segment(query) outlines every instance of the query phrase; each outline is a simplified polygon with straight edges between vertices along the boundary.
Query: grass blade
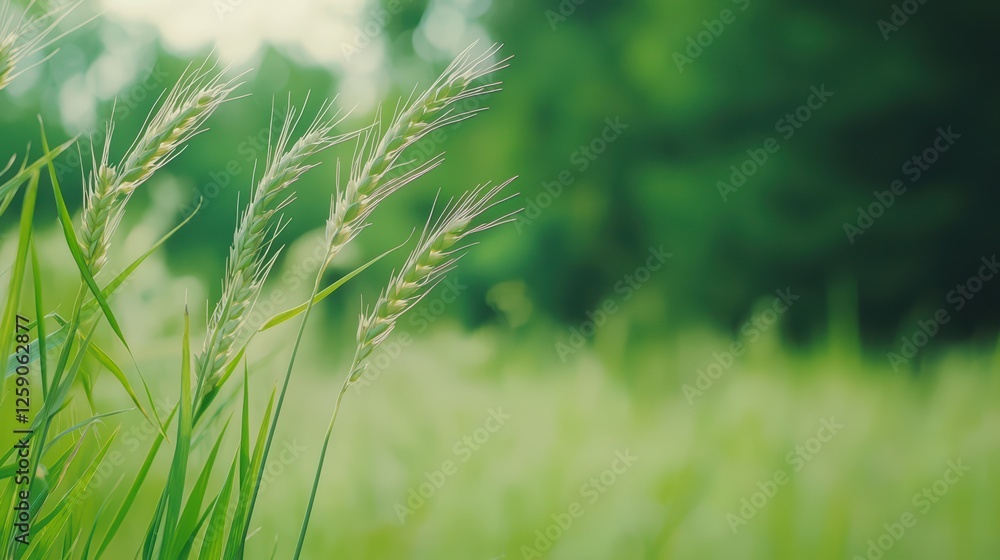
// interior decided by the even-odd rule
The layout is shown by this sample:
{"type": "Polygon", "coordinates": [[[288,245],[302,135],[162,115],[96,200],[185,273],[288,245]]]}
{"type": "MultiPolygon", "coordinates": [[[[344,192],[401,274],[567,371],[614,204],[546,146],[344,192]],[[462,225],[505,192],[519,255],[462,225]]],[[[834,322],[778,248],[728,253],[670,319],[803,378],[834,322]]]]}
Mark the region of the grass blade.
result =
{"type": "Polygon", "coordinates": [[[199,560],[218,560],[222,554],[225,532],[226,514],[237,474],[236,472],[238,461],[234,459],[224,484],[215,502],[212,513],[200,553],[199,560]]]}
{"type": "Polygon", "coordinates": [[[253,455],[246,474],[240,481],[240,492],[236,510],[230,531],[224,556],[225,560],[238,560],[243,558],[245,544],[253,510],[253,506],[265,465],[264,450],[266,446],[268,437],[268,429],[271,424],[272,413],[274,409],[276,393],[273,389],[261,424],[253,455]]]}
{"type": "Polygon", "coordinates": [[[0,210],[1,217],[6,206],[20,188],[32,175],[41,170],[41,168],[49,164],[64,151],[76,142],[76,138],[74,138],[53,149],[48,151],[40,158],[27,167],[23,165],[15,176],[0,185],[0,198],[4,199],[5,203],[0,210]]]}
{"type": "MultiPolygon", "coordinates": [[[[67,322],[61,320],[61,327],[54,332],[48,334],[43,344],[50,351],[61,349],[68,335],[68,330],[65,326],[67,322]]],[[[17,362],[15,355],[8,355],[4,377],[5,379],[11,377],[15,373],[17,365],[22,365],[17,362]]],[[[29,356],[29,366],[40,359],[40,350],[41,344],[32,347],[29,356]]]]}
{"type": "MultiPolygon", "coordinates": [[[[347,282],[366,269],[401,247],[406,244],[404,243],[385,252],[357,268],[326,288],[316,294],[312,298],[312,305],[317,304],[341,287],[347,282]]],[[[293,308],[277,314],[268,319],[260,328],[259,331],[264,331],[279,325],[295,317],[304,312],[309,304],[308,301],[293,308]]]]}
{"type": "Polygon", "coordinates": [[[36,346],[40,362],[40,376],[42,384],[42,398],[43,402],[48,391],[47,366],[47,347],[46,342],[47,338],[44,320],[44,307],[42,293],[42,285],[40,268],[33,238],[30,248],[35,307],[37,342],[36,346]]]}
{"type": "Polygon", "coordinates": [[[94,517],[91,525],[91,529],[87,538],[80,556],[82,560],[89,560],[90,556],[90,551],[95,539],[100,521],[111,502],[112,497],[124,478],[125,475],[120,476],[111,489],[106,495],[94,517]]]}
{"type": "MultiPolygon", "coordinates": [[[[29,243],[32,235],[34,213],[39,177],[37,172],[31,175],[22,206],[19,228],[19,237],[17,251],[13,267],[4,311],[0,323],[0,355],[9,356],[16,326],[17,314],[17,306],[19,305],[24,274],[28,258],[29,243]]],[[[0,399],[3,398],[4,391],[3,384],[0,384],[0,399]]]]}
{"type": "MultiPolygon", "coordinates": [[[[74,229],[71,218],[64,200],[55,171],[54,166],[49,160],[48,167],[56,203],[59,220],[70,251],[75,261],[83,279],[101,308],[110,326],[127,350],[131,352],[120,326],[87,265],[74,229]]],[[[43,149],[48,153],[48,146],[43,128],[42,135],[43,149]]]]}
{"type": "MultiPolygon", "coordinates": [[[[77,479],[73,485],[45,517],[36,521],[33,528],[37,531],[43,530],[46,525],[56,519],[62,513],[68,517],[81,501],[83,493],[89,485],[119,432],[117,428],[107,440],[91,463],[77,479]]],[[[68,465],[61,470],[64,476],[69,465],[68,465]]]]}
{"type": "Polygon", "coordinates": [[[174,538],[178,525],[183,497],[191,441],[192,421],[190,328],[190,319],[187,306],[185,303],[182,348],[180,409],[175,452],[166,487],[167,504],[161,553],[168,552],[173,548],[174,538]]]}
{"type": "Polygon", "coordinates": [[[200,524],[199,519],[203,519],[200,514],[201,508],[216,458],[220,449],[228,424],[223,428],[207,459],[200,475],[190,493],[179,521],[170,558],[182,557],[182,549],[189,549],[200,524]]]}
{"type": "Polygon", "coordinates": [[[46,443],[43,453],[51,449],[59,441],[63,438],[82,428],[88,428],[93,424],[103,419],[130,411],[132,409],[122,409],[120,410],[98,414],[90,417],[66,429],[46,443]]]}
{"type": "MultiPolygon", "coordinates": [[[[109,526],[95,555],[95,560],[99,560],[101,556],[110,544],[131,508],[148,474],[153,462],[164,439],[163,435],[159,434],[155,439],[145,460],[138,472],[135,479],[112,522],[109,526]]],[[[166,420],[166,426],[170,424],[177,411],[176,405],[166,420]]]]}
{"type": "Polygon", "coordinates": [[[250,463],[250,444],[249,421],[249,400],[248,377],[248,369],[245,364],[244,374],[243,395],[241,431],[241,443],[239,451],[240,475],[243,481],[247,476],[250,463]]]}
{"type": "Polygon", "coordinates": [[[126,376],[119,366],[101,349],[96,344],[92,344],[87,347],[87,352],[93,357],[102,365],[109,370],[128,394],[132,401],[147,420],[162,432],[164,428],[161,424],[158,418],[154,418],[145,408],[132,388],[126,376]]]}
{"type": "MultiPolygon", "coordinates": [[[[245,353],[247,347],[257,333],[277,326],[301,314],[311,305],[315,305],[330,295],[360,273],[404,245],[404,243],[385,252],[352,271],[318,293],[313,293],[310,300],[296,307],[277,314],[268,319],[256,332],[251,333],[226,369],[219,386],[223,386],[232,374],[245,353]]],[[[196,424],[217,395],[217,390],[208,393],[200,405],[195,417],[196,424]]]]}

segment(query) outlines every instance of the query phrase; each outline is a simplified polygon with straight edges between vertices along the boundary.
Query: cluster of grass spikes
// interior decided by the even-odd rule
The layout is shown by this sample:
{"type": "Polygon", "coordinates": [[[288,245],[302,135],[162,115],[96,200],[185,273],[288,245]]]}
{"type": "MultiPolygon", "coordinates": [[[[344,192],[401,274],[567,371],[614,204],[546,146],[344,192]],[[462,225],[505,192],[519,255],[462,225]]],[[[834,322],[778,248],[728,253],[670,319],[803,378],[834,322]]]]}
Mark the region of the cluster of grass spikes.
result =
{"type": "MultiPolygon", "coordinates": [[[[336,256],[370,225],[371,216],[383,201],[441,165],[442,153],[417,164],[406,158],[408,148],[434,131],[472,117],[482,109],[464,110],[463,101],[498,91],[501,87],[487,78],[507,65],[496,45],[474,55],[475,45],[459,55],[427,89],[414,92],[390,113],[380,108],[371,123],[357,131],[338,131],[347,115],[328,100],[303,124],[309,97],[300,109],[289,101],[284,120],[272,140],[235,226],[219,297],[210,313],[200,351],[193,351],[188,302],[184,302],[177,402],[161,416],[109,300],[143,262],[196,214],[189,216],[115,275],[107,267],[130,197],[164,168],[204,131],[214,112],[236,98],[241,78],[208,62],[188,68],[159,102],[129,148],[123,154],[112,154],[110,125],[101,153],[92,155],[84,185],[84,204],[77,218],[66,204],[53,163],[76,139],[51,147],[41,126],[41,158],[11,158],[0,177],[0,217],[21,196],[17,249],[0,315],[0,354],[7,357],[0,397],[0,406],[29,393],[34,401],[30,422],[24,427],[32,450],[23,461],[16,444],[0,451],[0,556],[4,559],[106,558],[112,544],[124,539],[135,546],[137,559],[238,559],[244,557],[263,475],[312,308],[369,266],[394,252],[383,253],[325,287],[322,279],[336,256]],[[325,254],[307,300],[256,325],[249,320],[278,255],[285,221],[281,211],[295,201],[294,184],[319,161],[326,149],[353,139],[356,145],[343,181],[338,160],[325,232],[325,254]],[[37,252],[33,236],[36,205],[43,180],[50,182],[59,225],[80,277],[73,303],[54,306],[44,298],[40,263],[49,256],[37,252]],[[157,432],[137,473],[123,478],[95,504],[89,487],[113,447],[118,430],[101,439],[97,427],[104,419],[137,409],[157,432]],[[299,322],[287,367],[265,403],[262,417],[252,422],[247,348],[261,332],[293,319],[299,322]],[[87,359],[109,371],[134,404],[134,409],[100,412],[80,421],[74,418],[72,401],[87,359]],[[97,327],[106,323],[132,364],[124,368],[94,340],[97,327]],[[166,480],[157,489],[150,474],[163,448],[172,450],[166,480]],[[240,415],[237,449],[226,448],[229,423],[209,420],[240,415]],[[122,530],[124,522],[148,515],[147,530],[137,539],[122,530]],[[195,465],[191,451],[202,442],[211,443],[206,461],[195,465]],[[158,497],[152,512],[136,505],[151,492],[158,497]],[[226,473],[221,486],[211,484],[217,471],[226,473]],[[33,321],[19,314],[28,300],[33,321]],[[215,398],[229,386],[235,399],[215,398]],[[93,434],[101,443],[96,448],[85,444],[93,434]],[[135,390],[131,378],[138,378],[143,394],[135,390]],[[30,535],[21,530],[30,518],[30,535]]],[[[335,398],[293,557],[300,558],[335,422],[347,389],[361,377],[373,350],[389,337],[398,321],[425,297],[469,248],[468,237],[513,220],[510,212],[484,218],[497,205],[508,201],[507,182],[473,188],[430,216],[414,247],[371,306],[360,315],[353,361],[335,398]]],[[[70,5],[32,17],[33,0],[22,14],[6,2],[0,5],[0,89],[48,57],[32,60],[62,35],[59,24],[77,5],[70,5]]]]}

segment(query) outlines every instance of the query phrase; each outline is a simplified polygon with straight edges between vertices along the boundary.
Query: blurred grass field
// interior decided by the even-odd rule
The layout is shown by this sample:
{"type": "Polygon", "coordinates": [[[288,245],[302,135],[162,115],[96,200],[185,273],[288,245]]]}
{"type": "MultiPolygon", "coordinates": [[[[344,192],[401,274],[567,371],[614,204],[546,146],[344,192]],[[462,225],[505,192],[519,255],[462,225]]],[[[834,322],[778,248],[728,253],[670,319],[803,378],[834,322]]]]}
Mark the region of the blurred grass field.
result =
{"type": "MultiPolygon", "coordinates": [[[[306,558],[528,558],[577,559],[756,558],[879,558],[869,541],[885,545],[884,558],[993,558],[999,553],[1000,499],[996,470],[1000,456],[1000,378],[997,374],[1000,355],[971,349],[929,349],[920,372],[894,372],[886,360],[819,345],[807,351],[791,349],[771,329],[691,403],[682,388],[733,339],[701,331],[619,348],[613,341],[642,302],[609,320],[590,345],[562,363],[553,344],[564,328],[537,323],[518,331],[494,325],[470,332],[445,317],[427,332],[417,334],[358,391],[351,390],[338,425],[306,549],[306,558]],[[946,473],[955,464],[969,469],[960,476],[946,473]]],[[[351,340],[350,319],[326,318],[327,328],[309,333],[268,469],[248,558],[286,558],[294,543],[322,437],[347,357],[336,350],[351,340]]],[[[114,302],[163,414],[176,400],[179,345],[172,347],[183,293],[197,293],[198,283],[189,278],[173,279],[164,290],[162,260],[155,257],[114,302]]],[[[88,503],[95,508],[112,492],[121,495],[142,461],[155,433],[136,411],[108,419],[87,439],[94,447],[120,425],[110,458],[92,483],[88,503]]],[[[285,360],[293,329],[284,327],[264,336],[250,363],[255,419],[285,360]]],[[[108,557],[132,558],[156,500],[144,492],[108,557]]],[[[129,408],[130,402],[107,373],[90,363],[97,411],[129,408]]],[[[147,487],[156,488],[166,474],[169,455],[160,455],[147,487]]],[[[79,418],[92,414],[82,390],[71,405],[79,418]]],[[[193,450],[196,465],[206,458],[212,442],[207,437],[193,450]]]]}
{"type": "MultiPolygon", "coordinates": [[[[615,331],[631,322],[628,307],[599,331],[593,344],[562,363],[552,343],[563,327],[533,327],[529,333],[493,326],[470,333],[446,318],[405,346],[358,391],[351,390],[338,425],[307,544],[306,558],[434,558],[664,559],[669,558],[871,558],[869,540],[889,543],[885,558],[991,558],[999,554],[1000,492],[995,474],[1000,456],[999,354],[960,348],[928,355],[919,374],[893,371],[886,359],[852,357],[839,349],[792,350],[770,330],[692,402],[682,386],[696,383],[697,371],[733,341],[703,332],[614,351],[615,331]],[[950,462],[969,467],[968,473],[942,484],[950,462]],[[897,538],[889,533],[909,511],[916,522],[897,538]],[[785,484],[770,486],[779,469],[788,477],[785,484]],[[918,495],[930,487],[934,501],[918,495]],[[843,428],[823,431],[832,422],[843,428]]],[[[329,413],[346,358],[336,351],[338,341],[350,341],[349,319],[326,318],[331,327],[309,334],[268,469],[248,558],[286,558],[295,539],[329,413]]],[[[158,336],[175,338],[181,295],[198,287],[191,279],[176,279],[164,290],[162,259],[153,259],[115,301],[162,414],[176,401],[178,346],[154,342],[158,336]]],[[[92,483],[87,507],[96,508],[121,478],[114,495],[123,494],[155,435],[137,411],[107,419],[87,439],[94,447],[120,426],[110,458],[92,483]]],[[[291,328],[269,331],[251,360],[252,414],[256,419],[287,356],[291,328]]],[[[129,408],[128,398],[96,364],[89,364],[97,411],[129,408]]],[[[156,494],[145,490],[122,535],[142,535],[155,502],[156,494]]],[[[131,558],[140,543],[121,537],[108,552],[111,558],[131,558]]],[[[160,455],[147,487],[155,489],[166,475],[169,456],[160,455]]],[[[82,390],[72,405],[79,419],[92,413],[82,390]]],[[[201,464],[212,445],[206,437],[193,451],[194,464],[201,464]]],[[[221,485],[222,467],[212,484],[221,485]]]]}
{"type": "MultiPolygon", "coordinates": [[[[422,341],[360,395],[351,394],[334,437],[331,466],[323,485],[308,544],[308,558],[442,558],[664,559],[669,558],[866,558],[868,546],[909,511],[917,522],[892,544],[885,558],[991,558],[1000,552],[995,530],[1000,522],[1000,490],[996,482],[1000,385],[988,359],[960,353],[949,356],[919,380],[875,364],[852,370],[824,352],[792,358],[780,350],[758,354],[733,367],[704,398],[691,406],[675,387],[642,388],[621,383],[612,367],[589,354],[564,367],[538,347],[501,355],[500,334],[484,332],[470,337],[451,330],[422,341]],[[729,519],[780,468],[791,478],[734,532],[729,519]],[[913,497],[943,478],[950,461],[969,466],[969,471],[927,508],[913,497]],[[844,426],[817,450],[813,441],[826,418],[844,426]],[[510,416],[496,432],[476,440],[494,410],[510,416]],[[564,530],[552,529],[575,502],[584,512],[564,530]],[[536,531],[558,536],[543,556],[528,555],[522,547],[545,548],[536,531]],[[615,464],[618,450],[637,457],[632,467],[615,464]],[[454,474],[438,476],[447,460],[455,464],[454,474]],[[803,460],[787,459],[799,447],[803,460]]],[[[273,459],[261,498],[266,505],[254,523],[268,528],[255,536],[250,558],[268,558],[276,538],[280,559],[294,541],[337,379],[320,376],[325,362],[318,356],[301,370],[280,438],[288,452],[273,459]]],[[[135,468],[143,455],[131,455],[122,473],[135,468]]],[[[112,557],[127,557],[134,551],[126,546],[112,557]]],[[[139,515],[135,534],[145,528],[139,515]]]]}

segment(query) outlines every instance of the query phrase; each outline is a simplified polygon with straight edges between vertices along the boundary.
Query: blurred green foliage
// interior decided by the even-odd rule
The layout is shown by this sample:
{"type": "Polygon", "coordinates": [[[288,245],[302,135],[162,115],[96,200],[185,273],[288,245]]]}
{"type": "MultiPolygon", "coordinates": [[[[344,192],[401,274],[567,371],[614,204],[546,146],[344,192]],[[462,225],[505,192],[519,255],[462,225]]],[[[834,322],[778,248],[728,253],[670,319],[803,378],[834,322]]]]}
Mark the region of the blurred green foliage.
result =
{"type": "MultiPolygon", "coordinates": [[[[975,274],[980,258],[994,254],[1000,237],[993,215],[998,201],[985,149],[999,119],[992,94],[998,81],[984,58],[993,6],[928,2],[885,39],[877,21],[891,21],[893,4],[856,2],[807,7],[776,0],[633,2],[492,3],[476,20],[516,58],[502,76],[506,90],[490,99],[491,110],[445,136],[448,164],[376,215],[381,225],[359,241],[367,253],[397,244],[421,223],[438,191],[445,197],[475,183],[516,175],[527,213],[515,235],[492,235],[459,274],[473,293],[463,317],[476,324],[496,317],[486,293],[502,282],[515,282],[535,311],[571,324],[581,321],[654,246],[675,253],[666,270],[652,278],[643,304],[654,316],[635,319],[636,336],[702,324],[737,330],[759,297],[789,286],[804,297],[784,320],[786,332],[800,342],[833,335],[842,319],[869,344],[884,345],[944,304],[948,291],[975,274]],[[939,127],[952,128],[961,138],[916,180],[903,164],[933,145],[939,127]],[[846,232],[895,180],[904,180],[906,190],[853,241],[846,232]],[[733,166],[756,169],[738,188],[720,194],[720,182],[732,183],[733,166]],[[814,88],[824,88],[833,95],[804,113],[814,88]],[[609,121],[622,123],[612,142],[599,141],[609,121]],[[768,138],[776,140],[776,152],[761,153],[768,138]]],[[[200,216],[167,247],[172,269],[217,285],[240,194],[245,200],[256,160],[264,153],[271,106],[284,107],[289,91],[294,102],[336,94],[343,84],[327,69],[310,65],[289,49],[265,46],[243,90],[253,94],[220,110],[207,133],[168,169],[180,185],[177,219],[198,195],[207,195],[200,216]]],[[[23,152],[25,141],[37,138],[35,114],[59,115],[67,79],[89,69],[107,47],[116,23],[98,22],[77,31],[23,93],[2,96],[4,137],[0,141],[2,153],[23,152]]],[[[189,62],[152,44],[149,63],[119,95],[117,109],[108,95],[100,101],[96,115],[117,114],[114,147],[124,149],[158,94],[189,62]]],[[[415,78],[433,76],[434,66],[415,54],[416,31],[431,7],[419,1],[405,3],[373,41],[388,45],[387,76],[397,76],[386,99],[405,94],[415,78]]],[[[334,156],[349,157],[350,147],[324,158],[325,164],[304,179],[282,240],[288,241],[321,226],[335,178],[334,156]]],[[[941,334],[992,342],[1000,291],[989,285],[941,334]]],[[[63,160],[67,178],[79,175],[73,156],[63,160]]],[[[100,146],[103,119],[90,133],[100,146]]],[[[369,117],[358,113],[350,123],[360,127],[369,117]]],[[[150,194],[140,192],[138,204],[149,204],[150,194]]],[[[391,262],[372,274],[384,277],[391,262]]]]}
{"type": "MultiPolygon", "coordinates": [[[[334,438],[332,463],[308,542],[308,558],[324,558],[332,549],[349,558],[519,558],[578,499],[586,512],[557,538],[549,558],[873,558],[868,548],[908,511],[918,514],[917,529],[893,538],[887,558],[997,558],[997,394],[995,332],[1000,287],[989,283],[959,310],[947,294],[973,276],[1000,241],[989,146],[998,123],[991,41],[997,5],[929,0],[885,41],[877,21],[892,18],[893,2],[807,5],[778,0],[553,2],[453,2],[489,6],[476,20],[515,57],[489,110],[413,154],[447,150],[448,163],[382,207],[331,277],[404,240],[425,218],[439,192],[444,198],[480,182],[518,175],[525,217],[505,231],[491,232],[452,276],[467,290],[432,323],[408,322],[399,329],[412,337],[370,391],[351,395],[334,438]],[[952,319],[940,328],[936,353],[919,353],[929,375],[917,379],[860,350],[898,346],[942,307],[952,319]],[[556,350],[610,300],[623,312],[563,361],[556,350]],[[595,503],[581,487],[613,465],[616,450],[630,449],[640,459],[595,503]],[[461,461],[457,473],[402,521],[398,508],[447,460],[461,461]],[[962,136],[914,182],[904,165],[949,127],[962,136]],[[497,406],[512,416],[467,462],[454,446],[481,426],[497,406]],[[788,483],[734,531],[730,520],[778,470],[795,471],[788,483]],[[925,512],[914,497],[941,479],[949,461],[964,461],[972,470],[925,512]],[[852,243],[843,225],[853,223],[899,179],[907,189],[852,243]],[[845,424],[800,470],[788,455],[809,442],[830,415],[845,424]],[[640,287],[618,290],[661,247],[673,256],[640,287]],[[760,328],[778,288],[801,296],[769,329],[760,328]],[[734,191],[717,185],[762,150],[767,159],[734,191]],[[982,352],[938,343],[957,337],[993,348],[982,352]],[[736,360],[725,351],[742,342],[747,352],[736,360]],[[810,344],[808,351],[794,351],[788,340],[810,344]],[[834,93],[822,103],[813,88],[834,93]]],[[[141,269],[114,300],[142,371],[167,410],[175,393],[180,303],[190,295],[194,319],[216,297],[239,201],[245,201],[274,107],[336,95],[346,78],[286,47],[266,46],[247,76],[246,97],[220,109],[207,132],[136,196],[123,231],[125,252],[143,249],[204,196],[199,216],[141,269]]],[[[95,120],[83,128],[82,159],[103,142],[103,118],[116,115],[113,153],[125,150],[158,95],[198,53],[174,53],[150,37],[133,79],[114,96],[81,78],[120,37],[122,22],[100,20],[77,32],[22,88],[0,93],[0,154],[38,152],[37,112],[45,115],[50,140],[81,132],[66,110],[70,100],[96,98],[95,120]]],[[[264,559],[276,537],[283,553],[294,540],[333,390],[356,324],[359,293],[372,298],[397,260],[386,259],[323,305],[308,337],[279,439],[293,458],[275,463],[251,554],[264,559]]],[[[287,244],[269,286],[293,294],[279,309],[302,300],[312,238],[326,217],[338,157],[351,157],[347,145],[302,179],[281,240],[287,244]]],[[[449,53],[427,59],[416,45],[429,5],[407,1],[376,41],[387,46],[385,100],[406,95],[416,78],[426,82],[449,53]]],[[[251,352],[256,415],[288,353],[288,333],[275,328],[251,352]]],[[[122,419],[124,461],[100,479],[91,508],[113,492],[113,482],[135,471],[151,434],[137,413],[122,419]]],[[[97,411],[129,406],[129,401],[95,363],[84,364],[97,411]]],[[[71,262],[45,262],[47,298],[71,293],[75,280],[71,262]]],[[[37,241],[44,254],[57,254],[61,242],[48,199],[39,205],[37,241]]],[[[79,208],[79,158],[68,155],[59,162],[70,207],[79,208]]],[[[149,516],[130,515],[127,530],[144,531],[149,516]]],[[[135,542],[115,543],[114,558],[133,555],[135,542]]],[[[349,126],[366,125],[371,108],[356,113],[349,126]]],[[[12,224],[4,218],[3,247],[11,248],[12,224]]],[[[93,413],[79,394],[72,413],[93,413]]]]}

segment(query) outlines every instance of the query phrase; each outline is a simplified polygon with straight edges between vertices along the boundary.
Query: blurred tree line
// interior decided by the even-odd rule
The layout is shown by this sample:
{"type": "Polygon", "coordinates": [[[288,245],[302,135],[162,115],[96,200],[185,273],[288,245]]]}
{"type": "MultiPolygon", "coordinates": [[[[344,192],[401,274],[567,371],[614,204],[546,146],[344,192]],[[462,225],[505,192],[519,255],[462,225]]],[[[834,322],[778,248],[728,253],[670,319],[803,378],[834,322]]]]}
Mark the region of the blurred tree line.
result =
{"type": "MultiPolygon", "coordinates": [[[[994,24],[1000,6],[967,2],[854,2],[806,5],[780,0],[656,1],[553,0],[545,3],[493,2],[478,20],[515,60],[501,76],[506,90],[490,99],[491,110],[446,135],[447,164],[373,216],[377,226],[359,240],[368,255],[402,241],[424,219],[439,188],[444,196],[475,183],[521,175],[516,184],[527,210],[514,230],[490,236],[457,274],[471,289],[464,317],[473,323],[495,319],[485,294],[500,282],[521,282],[536,311],[572,325],[615,293],[613,287],[661,245],[674,256],[644,287],[643,305],[653,310],[643,329],[680,329],[696,323],[737,330],[759,299],[786,287],[802,297],[785,316],[786,331],[802,342],[830,334],[830,324],[858,321],[865,342],[887,345],[947,304],[948,293],[967,282],[1000,247],[993,159],[997,126],[994,24]]],[[[300,104],[307,90],[320,98],[338,91],[337,77],[326,69],[299,64],[291,54],[269,47],[243,88],[254,96],[226,105],[203,136],[169,168],[191,194],[213,191],[199,215],[168,247],[171,265],[180,272],[199,274],[216,290],[235,216],[237,193],[245,200],[255,157],[263,157],[272,99],[281,107],[289,90],[300,104]]],[[[36,113],[58,116],[64,81],[100,57],[102,22],[78,31],[32,83],[29,95],[0,94],[3,154],[23,153],[26,142],[38,143],[36,113]]],[[[415,74],[426,80],[438,69],[415,56],[413,35],[427,13],[426,1],[405,2],[379,39],[389,45],[390,75],[402,76],[386,100],[408,92],[415,74]]],[[[322,226],[334,179],[333,155],[303,179],[283,240],[322,226]]],[[[995,334],[1000,285],[987,281],[941,335],[990,339],[995,334]]],[[[121,153],[157,96],[145,94],[130,111],[119,110],[113,146],[121,153]]],[[[162,71],[166,88],[188,63],[158,48],[145,80],[162,71]]],[[[98,115],[111,114],[111,100],[102,98],[98,115]]],[[[371,277],[383,278],[393,264],[388,262],[371,277]]],[[[50,138],[59,123],[49,117],[50,138]]],[[[350,157],[350,145],[335,154],[350,157]]]]}

